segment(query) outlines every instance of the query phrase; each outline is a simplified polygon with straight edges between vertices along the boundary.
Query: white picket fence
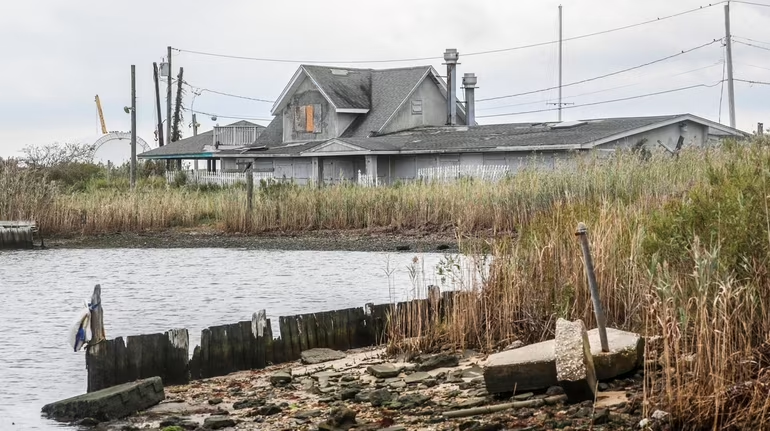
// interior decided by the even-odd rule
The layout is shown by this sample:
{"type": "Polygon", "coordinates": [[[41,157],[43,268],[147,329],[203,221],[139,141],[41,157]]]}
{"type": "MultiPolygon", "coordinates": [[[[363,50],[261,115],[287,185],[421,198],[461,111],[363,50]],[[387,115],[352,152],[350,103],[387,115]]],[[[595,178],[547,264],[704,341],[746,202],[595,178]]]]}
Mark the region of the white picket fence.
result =
{"type": "Polygon", "coordinates": [[[357,184],[366,187],[375,187],[379,185],[378,178],[372,175],[362,174],[361,170],[358,170],[357,177],[357,184]]]}
{"type": "MultiPolygon", "coordinates": [[[[186,170],[186,171],[167,171],[166,174],[167,183],[172,184],[175,180],[176,176],[181,172],[186,174],[188,184],[212,184],[222,186],[230,186],[239,183],[246,183],[247,173],[237,172],[210,172],[202,170],[186,170]]],[[[253,176],[255,185],[259,186],[261,180],[269,180],[274,178],[273,172],[253,172],[253,176]]]]}
{"type": "Polygon", "coordinates": [[[510,171],[508,165],[450,165],[418,169],[417,178],[429,181],[435,181],[444,182],[455,181],[461,178],[472,178],[487,181],[498,181],[504,178],[510,171]]]}

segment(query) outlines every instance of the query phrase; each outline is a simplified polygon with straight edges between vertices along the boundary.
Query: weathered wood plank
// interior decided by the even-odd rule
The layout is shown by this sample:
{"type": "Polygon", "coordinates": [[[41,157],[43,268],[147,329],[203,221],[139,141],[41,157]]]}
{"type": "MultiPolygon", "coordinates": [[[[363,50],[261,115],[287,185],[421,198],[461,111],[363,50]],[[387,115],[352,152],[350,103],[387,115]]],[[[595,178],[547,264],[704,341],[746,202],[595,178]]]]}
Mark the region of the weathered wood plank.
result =
{"type": "Polygon", "coordinates": [[[291,335],[289,322],[287,317],[281,316],[279,319],[279,325],[281,344],[283,348],[282,354],[280,355],[281,361],[280,363],[287,362],[291,361],[293,355],[291,345],[291,335]]]}
{"type": "Polygon", "coordinates": [[[210,359],[211,357],[211,332],[210,328],[202,329],[201,338],[201,345],[200,374],[201,378],[207,378],[212,376],[211,363],[210,359]]]}
{"type": "Polygon", "coordinates": [[[308,345],[308,349],[313,349],[319,347],[317,337],[317,321],[316,314],[306,314],[305,317],[305,324],[307,335],[308,345]]]}
{"type": "Polygon", "coordinates": [[[273,343],[274,341],[272,328],[270,319],[265,319],[265,330],[263,338],[264,342],[264,352],[265,366],[271,365],[275,363],[274,351],[274,347],[273,343]]]}
{"type": "Polygon", "coordinates": [[[201,346],[196,346],[193,351],[192,357],[189,362],[190,380],[196,380],[201,379],[201,346]]]}
{"type": "Polygon", "coordinates": [[[287,324],[289,325],[290,339],[289,341],[291,354],[288,359],[290,361],[298,360],[300,357],[300,334],[298,328],[298,321],[297,316],[291,316],[287,318],[287,324]]]}

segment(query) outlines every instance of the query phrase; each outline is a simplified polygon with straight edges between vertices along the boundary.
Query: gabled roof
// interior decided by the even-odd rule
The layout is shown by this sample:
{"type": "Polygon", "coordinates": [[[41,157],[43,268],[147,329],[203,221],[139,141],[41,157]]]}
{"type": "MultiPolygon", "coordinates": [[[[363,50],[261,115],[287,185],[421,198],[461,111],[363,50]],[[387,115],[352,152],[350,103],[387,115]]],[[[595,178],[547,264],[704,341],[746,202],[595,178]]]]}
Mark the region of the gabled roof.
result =
{"type": "Polygon", "coordinates": [[[366,113],[370,108],[371,79],[372,69],[339,68],[322,66],[301,65],[274,104],[271,111],[272,115],[277,115],[288,103],[290,98],[305,79],[309,79],[334,108],[336,112],[366,113]]]}
{"type": "MultiPolygon", "coordinates": [[[[140,154],[136,157],[143,158],[178,158],[182,156],[195,157],[209,157],[213,151],[205,147],[212,146],[213,136],[213,129],[203,133],[176,141],[140,154]]],[[[250,127],[265,128],[263,126],[243,120],[220,127],[250,127]]]]}

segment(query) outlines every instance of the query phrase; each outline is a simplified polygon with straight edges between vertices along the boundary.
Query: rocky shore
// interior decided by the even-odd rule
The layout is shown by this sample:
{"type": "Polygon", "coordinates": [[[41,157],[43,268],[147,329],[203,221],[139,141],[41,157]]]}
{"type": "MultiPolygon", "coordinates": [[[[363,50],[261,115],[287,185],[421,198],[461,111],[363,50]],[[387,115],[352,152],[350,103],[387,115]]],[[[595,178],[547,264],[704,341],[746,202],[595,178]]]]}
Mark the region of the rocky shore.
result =
{"type": "Polygon", "coordinates": [[[486,357],[471,351],[441,353],[410,358],[386,359],[384,349],[366,349],[342,353],[323,349],[304,352],[301,362],[193,382],[189,385],[166,388],[166,400],[151,409],[124,420],[96,425],[100,431],[159,430],[167,431],[224,429],[231,430],[436,430],[621,430],[639,429],[641,419],[642,377],[639,373],[620,379],[600,383],[596,401],[572,405],[567,404],[562,388],[555,386],[538,393],[511,393],[501,397],[488,395],[482,375],[486,357]]]}

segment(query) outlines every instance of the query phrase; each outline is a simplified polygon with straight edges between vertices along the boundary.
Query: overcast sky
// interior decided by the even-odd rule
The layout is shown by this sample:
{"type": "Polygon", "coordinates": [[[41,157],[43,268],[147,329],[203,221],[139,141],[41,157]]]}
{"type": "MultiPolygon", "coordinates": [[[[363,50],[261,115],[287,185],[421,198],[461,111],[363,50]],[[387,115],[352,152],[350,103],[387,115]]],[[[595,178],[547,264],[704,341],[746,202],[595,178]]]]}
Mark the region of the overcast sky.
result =
{"type": "MultiPolygon", "coordinates": [[[[338,61],[440,57],[447,47],[460,50],[459,73],[474,72],[479,78],[477,98],[486,98],[546,88],[557,85],[557,45],[466,57],[462,54],[549,41],[558,38],[558,0],[495,1],[421,0],[378,2],[347,0],[258,2],[241,0],[94,1],[63,2],[59,0],[6,1],[0,7],[0,156],[15,155],[23,146],[70,141],[94,141],[99,135],[94,96],[100,94],[108,130],[130,131],[130,116],[122,111],[130,102],[130,64],[137,65],[138,134],[154,148],[154,94],[151,63],[163,61],[167,47],[240,56],[300,60],[338,61]]],[[[575,82],[659,59],[725,36],[722,4],[682,16],[624,30],[564,43],[564,83],[575,82]]],[[[719,42],[683,56],[615,76],[564,88],[565,101],[578,105],[652,93],[701,84],[713,85],[722,79],[723,47],[719,42]]],[[[248,61],[173,52],[173,68],[184,67],[184,80],[195,86],[249,97],[275,100],[296,70],[297,64],[248,61]]],[[[564,1],[564,38],[568,38],[650,20],[706,5],[705,0],[564,1]]],[[[620,116],[660,115],[686,112],[719,121],[721,84],[635,100],[564,110],[564,120],[620,116]]],[[[770,8],[732,3],[732,34],[742,41],[770,49],[770,8]]],[[[751,132],[761,120],[770,126],[770,86],[735,82],[738,127],[751,132]]],[[[221,125],[233,121],[222,116],[269,119],[271,105],[205,92],[194,101],[194,110],[217,114],[221,125]]],[[[736,43],[733,50],[735,78],[770,82],[770,51],[736,43]]],[[[478,104],[478,116],[553,108],[556,90],[478,104]]],[[[480,123],[556,120],[556,111],[479,119],[480,123]]],[[[129,155],[127,141],[115,141],[100,151],[100,158],[120,159],[129,155]]],[[[358,66],[379,68],[431,64],[443,74],[446,68],[439,59],[358,66]]],[[[215,124],[205,115],[197,116],[203,132],[215,124]]],[[[189,112],[185,114],[184,136],[192,135],[189,112]]],[[[721,121],[727,123],[727,99],[725,87],[721,121]]],[[[193,95],[188,91],[183,104],[189,109],[193,95]]],[[[165,82],[160,91],[165,98],[165,82]]]]}

